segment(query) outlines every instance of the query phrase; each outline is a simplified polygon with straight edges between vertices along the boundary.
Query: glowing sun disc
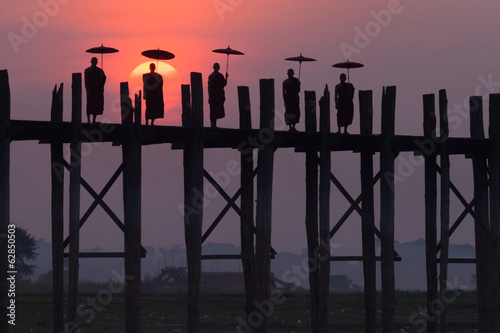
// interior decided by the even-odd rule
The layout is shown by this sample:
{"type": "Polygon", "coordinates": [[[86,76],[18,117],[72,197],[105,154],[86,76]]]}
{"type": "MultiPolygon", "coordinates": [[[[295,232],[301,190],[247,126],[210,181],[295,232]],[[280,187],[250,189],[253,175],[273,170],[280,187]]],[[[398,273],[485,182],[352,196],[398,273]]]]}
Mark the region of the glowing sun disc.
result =
{"type": "MultiPolygon", "coordinates": [[[[156,67],[156,72],[162,76],[164,84],[163,87],[163,91],[165,107],[165,118],[156,120],[154,124],[176,124],[181,122],[180,98],[181,86],[180,77],[178,72],[174,67],[169,64],[164,62],[149,61],[141,64],[134,69],[129,76],[129,90],[131,95],[138,92],[143,89],[143,75],[150,72],[149,67],[151,63],[154,63],[156,67]]],[[[145,108],[144,100],[142,109],[144,113],[145,108]]]]}

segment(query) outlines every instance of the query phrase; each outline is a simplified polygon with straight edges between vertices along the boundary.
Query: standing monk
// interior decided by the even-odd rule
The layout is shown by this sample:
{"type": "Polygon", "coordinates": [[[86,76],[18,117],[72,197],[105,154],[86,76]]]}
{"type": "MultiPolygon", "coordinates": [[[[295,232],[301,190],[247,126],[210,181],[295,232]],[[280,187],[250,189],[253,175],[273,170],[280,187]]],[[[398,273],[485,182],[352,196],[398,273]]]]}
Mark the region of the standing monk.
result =
{"type": "Polygon", "coordinates": [[[154,125],[154,120],[157,118],[163,118],[164,116],[163,84],[163,80],[161,75],[155,72],[156,65],[152,62],[149,67],[151,72],[143,75],[143,87],[144,95],[143,97],[146,101],[146,109],[145,113],[146,121],[146,125],[148,125],[148,120],[151,120],[151,125],[154,125]]]}
{"type": "Polygon", "coordinates": [[[91,66],[85,69],[84,74],[85,85],[87,96],[87,119],[90,124],[90,115],[94,116],[92,122],[96,123],[96,115],[103,115],[104,101],[104,86],[106,81],[106,77],[103,70],[96,66],[98,61],[96,57],[91,58],[91,66]]]}
{"type": "Polygon", "coordinates": [[[210,115],[211,127],[217,127],[216,124],[217,119],[224,118],[225,116],[224,106],[225,98],[225,94],[224,87],[226,86],[228,74],[224,77],[220,72],[219,74],[220,66],[218,63],[214,63],[213,68],[214,72],[209,75],[208,82],[208,90],[210,109],[210,115]]]}
{"type": "Polygon", "coordinates": [[[340,76],[340,83],[335,86],[335,106],[338,111],[337,116],[338,133],[342,132],[341,131],[341,127],[344,127],[344,134],[348,134],[347,129],[348,125],[352,124],[354,108],[353,105],[353,100],[355,88],[351,83],[346,83],[346,75],[342,73],[340,76]]]}
{"type": "Polygon", "coordinates": [[[288,77],[283,83],[283,96],[285,108],[285,122],[289,127],[289,131],[297,131],[295,127],[296,123],[298,123],[300,118],[299,96],[300,88],[300,81],[293,76],[295,72],[291,69],[288,69],[287,73],[288,77]]]}

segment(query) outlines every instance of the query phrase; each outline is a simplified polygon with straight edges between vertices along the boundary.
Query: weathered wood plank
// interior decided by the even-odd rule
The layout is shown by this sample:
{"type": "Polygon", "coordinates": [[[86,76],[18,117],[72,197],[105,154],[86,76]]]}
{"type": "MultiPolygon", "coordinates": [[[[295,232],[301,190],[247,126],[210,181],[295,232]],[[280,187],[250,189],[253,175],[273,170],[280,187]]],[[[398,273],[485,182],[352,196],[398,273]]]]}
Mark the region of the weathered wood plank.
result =
{"type": "MultiPolygon", "coordinates": [[[[490,286],[494,284],[493,274],[490,271],[490,247],[489,226],[488,182],[488,170],[486,160],[486,155],[474,154],[472,158],[474,187],[474,198],[477,200],[474,206],[475,218],[475,223],[474,225],[475,237],[476,265],[476,275],[478,307],[478,327],[480,332],[493,332],[491,313],[489,307],[491,306],[490,291],[490,286]],[[487,229],[483,227],[485,225],[487,229]]],[[[478,139],[485,139],[483,120],[483,105],[481,96],[473,96],[469,98],[470,128],[471,138],[478,139]]]]}
{"type": "MultiPolygon", "coordinates": [[[[363,257],[366,258],[363,262],[364,288],[365,330],[366,333],[374,333],[376,330],[376,269],[375,246],[375,235],[371,229],[366,224],[374,224],[374,192],[372,183],[373,177],[373,152],[369,150],[362,150],[360,154],[361,172],[361,187],[362,193],[367,192],[362,201],[363,220],[362,223],[362,249],[363,257]]],[[[360,133],[364,136],[371,136],[373,133],[373,113],[372,90],[359,91],[360,119],[360,133]]]]}
{"type": "MultiPolygon", "coordinates": [[[[241,257],[244,277],[246,300],[245,305],[247,324],[252,325],[250,318],[251,313],[256,310],[254,303],[256,298],[255,291],[256,286],[255,275],[254,230],[254,201],[254,173],[253,169],[254,161],[253,155],[254,149],[251,145],[245,145],[240,151],[240,160],[241,172],[240,176],[241,196],[240,202],[241,214],[240,221],[241,257]]],[[[239,114],[240,129],[249,131],[252,127],[251,118],[251,107],[249,93],[249,88],[245,86],[238,86],[238,92],[239,114]]]]}
{"type": "Polygon", "coordinates": [[[440,242],[441,246],[440,255],[440,264],[439,285],[441,305],[440,318],[440,329],[442,333],[447,331],[446,327],[447,307],[446,295],[448,279],[447,269],[448,271],[449,241],[450,202],[450,165],[449,156],[447,152],[448,126],[446,90],[439,90],[440,135],[439,140],[441,144],[440,158],[441,164],[441,180],[440,184],[441,188],[440,205],[441,233],[440,242]]]}
{"type": "Polygon", "coordinates": [[[129,96],[128,82],[121,82],[120,87],[121,107],[122,123],[125,128],[125,137],[122,146],[123,170],[123,186],[124,220],[125,229],[124,234],[125,275],[126,279],[125,284],[125,293],[126,333],[139,333],[141,329],[141,312],[140,295],[141,273],[141,172],[141,146],[138,140],[141,136],[137,132],[140,128],[140,106],[137,111],[132,105],[132,102],[129,96]]]}
{"type": "MultiPolygon", "coordinates": [[[[318,332],[319,316],[319,301],[320,297],[319,282],[319,260],[318,256],[319,242],[318,207],[318,158],[316,145],[310,142],[307,146],[305,155],[306,159],[306,210],[305,215],[306,234],[308,250],[309,283],[310,287],[311,307],[311,321],[310,323],[312,332],[318,332]]],[[[316,96],[314,91],[305,91],[305,128],[307,133],[313,133],[317,132],[316,96]]]]}
{"type": "MultiPolygon", "coordinates": [[[[189,113],[189,117],[185,117],[185,123],[192,131],[190,136],[185,140],[183,161],[184,169],[184,221],[185,235],[188,269],[188,299],[187,310],[188,333],[198,333],[200,330],[200,294],[201,272],[201,246],[203,211],[203,150],[204,146],[203,139],[203,96],[202,77],[201,73],[191,73],[191,90],[192,100],[190,108],[185,107],[185,111],[189,113]]],[[[185,87],[182,94],[186,94],[185,87]]]]}
{"type": "MultiPolygon", "coordinates": [[[[63,303],[64,297],[64,276],[63,278],[64,262],[63,256],[64,248],[63,242],[64,236],[64,170],[63,143],[59,140],[51,142],[51,188],[52,186],[51,199],[52,229],[52,260],[53,282],[53,322],[54,332],[60,332],[64,331],[64,307],[63,303]]],[[[57,90],[57,84],[54,88],[52,97],[51,118],[52,122],[63,122],[63,84],[61,84],[57,90]]]]}
{"type": "MultiPolygon", "coordinates": [[[[424,178],[425,188],[425,223],[426,257],[427,302],[427,320],[426,333],[435,333],[437,328],[437,314],[433,307],[434,302],[438,299],[437,272],[437,252],[436,248],[437,238],[437,191],[436,148],[426,152],[424,156],[425,160],[425,174],[424,178]]],[[[425,94],[423,98],[424,137],[427,142],[434,142],[436,130],[435,94],[425,94]]]]}
{"type": "Polygon", "coordinates": [[[70,327],[78,327],[77,316],[78,292],[79,266],[79,232],[80,210],[80,191],[81,169],[81,143],[80,139],[81,129],[82,101],[82,77],[81,73],[73,73],[72,80],[72,124],[70,151],[71,152],[70,163],[71,168],[70,173],[69,206],[69,226],[70,242],[69,257],[68,306],[68,321],[67,325],[70,327]]]}
{"type": "Polygon", "coordinates": [[[380,218],[381,246],[381,263],[382,305],[382,331],[385,333],[394,333],[395,284],[394,265],[394,200],[395,196],[394,175],[394,163],[395,153],[393,145],[395,113],[396,86],[384,87],[382,99],[382,133],[383,141],[380,154],[380,171],[382,175],[380,182],[380,218]]]}
{"type": "Polygon", "coordinates": [[[8,226],[10,222],[10,134],[9,136],[11,107],[10,96],[9,78],[7,70],[1,70],[0,73],[0,236],[0,251],[1,255],[0,262],[0,331],[9,333],[9,327],[8,320],[11,319],[7,316],[8,296],[8,286],[7,281],[8,261],[7,250],[8,240],[7,236],[8,232],[8,226]]]}
{"type": "Polygon", "coordinates": [[[330,93],[326,85],[320,103],[320,132],[321,134],[319,184],[319,264],[320,273],[319,280],[319,299],[318,332],[324,333],[328,333],[329,296],[330,274],[330,197],[331,152],[329,146],[328,139],[330,132],[330,93]]]}
{"type": "Polygon", "coordinates": [[[490,286],[491,300],[492,325],[496,330],[500,325],[500,287],[497,282],[500,281],[500,94],[489,94],[489,137],[493,142],[488,156],[490,193],[490,225],[492,240],[492,246],[491,251],[492,259],[492,275],[495,282],[490,286]]]}
{"type": "MultiPolygon", "coordinates": [[[[273,142],[274,136],[274,112],[275,110],[274,79],[260,79],[260,140],[261,148],[258,153],[257,195],[256,218],[256,268],[257,286],[256,295],[257,301],[260,306],[265,306],[271,299],[270,287],[271,267],[270,255],[271,249],[272,196],[273,182],[274,150],[273,142]]],[[[255,332],[264,333],[268,333],[271,319],[264,307],[262,313],[262,320],[260,324],[255,327],[255,332]]]]}

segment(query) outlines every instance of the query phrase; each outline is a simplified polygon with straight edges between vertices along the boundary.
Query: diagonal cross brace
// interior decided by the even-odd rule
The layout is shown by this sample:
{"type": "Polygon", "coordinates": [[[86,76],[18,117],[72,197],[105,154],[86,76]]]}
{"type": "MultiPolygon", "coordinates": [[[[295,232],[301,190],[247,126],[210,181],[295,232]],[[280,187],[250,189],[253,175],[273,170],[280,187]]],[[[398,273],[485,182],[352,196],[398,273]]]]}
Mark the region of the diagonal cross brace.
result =
{"type": "MultiPolygon", "coordinates": [[[[365,222],[366,224],[379,239],[381,239],[381,233],[375,225],[373,220],[359,207],[359,204],[362,200],[381,177],[381,172],[379,171],[372,180],[365,190],[354,200],[347,191],[338,180],[331,172],[330,176],[331,180],[334,184],[349,202],[351,205],[346,212],[330,232],[330,238],[334,237],[333,236],[343,224],[355,209],[362,218],[362,222],[365,222]]],[[[397,257],[401,257],[395,250],[393,254],[397,257]]]]}
{"type": "Polygon", "coordinates": [[[365,218],[367,222],[367,226],[374,232],[374,234],[381,238],[380,231],[376,227],[373,220],[364,212],[360,209],[359,204],[363,199],[367,195],[371,189],[381,177],[380,170],[372,180],[368,187],[354,200],[347,191],[338,180],[331,172],[330,177],[332,182],[339,190],[349,202],[351,205],[334,227],[332,229],[330,232],[330,239],[336,233],[354,210],[355,210],[359,213],[361,217],[365,218]]]}
{"type": "MultiPolygon", "coordinates": [[[[203,172],[205,177],[214,187],[228,203],[226,205],[211,225],[203,235],[202,238],[202,242],[204,242],[215,228],[229,209],[229,208],[233,208],[238,215],[243,218],[243,222],[250,226],[254,234],[256,233],[256,229],[252,221],[250,221],[242,215],[241,210],[235,203],[241,194],[243,190],[253,179],[257,174],[258,168],[255,168],[250,176],[231,198],[224,190],[208,172],[204,168],[203,172]]],[[[277,254],[275,250],[271,248],[272,254],[277,254]]]]}
{"type": "MultiPolygon", "coordinates": [[[[476,221],[482,226],[484,230],[488,232],[489,228],[481,219],[477,218],[477,216],[472,208],[475,204],[479,198],[475,197],[469,202],[463,197],[457,187],[450,181],[450,188],[459,200],[464,206],[465,208],[449,230],[449,238],[451,236],[461,223],[469,213],[474,219],[476,221]]],[[[441,248],[441,242],[439,242],[436,247],[436,251],[439,252],[441,248]]],[[[441,168],[436,164],[437,171],[441,176],[441,168]]],[[[486,192],[488,188],[488,185],[480,192],[482,193],[486,192]]],[[[490,235],[490,233],[487,234],[490,235]]]]}
{"type": "MultiPolygon", "coordinates": [[[[89,184],[81,177],[81,184],[94,199],[94,201],[82,217],[79,222],[79,227],[80,229],[87,220],[99,204],[108,215],[123,232],[125,232],[125,227],[122,221],[118,217],[111,209],[103,200],[104,197],[116,181],[123,171],[123,162],[115,172],[110,179],[98,195],[89,184]]],[[[72,169],[68,162],[64,160],[64,165],[68,170],[72,169]]],[[[69,243],[69,235],[64,241],[63,246],[66,247],[69,243]]],[[[147,251],[141,246],[141,250],[144,254],[147,251]]]]}

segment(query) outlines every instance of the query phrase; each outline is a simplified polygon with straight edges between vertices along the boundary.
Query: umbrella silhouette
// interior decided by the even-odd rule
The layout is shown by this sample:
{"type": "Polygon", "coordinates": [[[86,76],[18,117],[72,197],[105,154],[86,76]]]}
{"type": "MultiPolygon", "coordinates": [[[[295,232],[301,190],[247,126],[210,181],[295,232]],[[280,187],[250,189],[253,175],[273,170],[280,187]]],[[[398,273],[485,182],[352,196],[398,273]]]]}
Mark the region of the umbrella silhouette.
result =
{"type": "Polygon", "coordinates": [[[335,63],[337,64],[332,65],[332,67],[339,68],[345,68],[347,69],[347,73],[348,83],[349,81],[349,69],[352,68],[357,68],[364,67],[364,65],[360,63],[354,62],[350,62],[348,58],[346,62],[335,63]]]}
{"type": "Polygon", "coordinates": [[[89,53],[101,54],[101,69],[103,69],[103,54],[106,53],[106,54],[110,53],[114,53],[118,52],[118,50],[114,48],[110,47],[104,47],[102,43],[101,46],[88,49],[88,50],[85,51],[89,53]]]}
{"type": "Polygon", "coordinates": [[[220,53],[227,54],[226,73],[226,77],[228,72],[229,55],[243,55],[245,54],[241,52],[230,48],[229,44],[228,47],[223,49],[216,49],[211,51],[215,53],[220,53]]]}
{"type": "Polygon", "coordinates": [[[292,61],[298,61],[299,63],[299,81],[300,79],[301,67],[301,63],[305,61],[305,62],[309,62],[316,61],[316,59],[305,57],[304,57],[301,52],[300,56],[286,58],[285,60],[292,61]]]}
{"type": "Polygon", "coordinates": [[[172,59],[176,56],[174,54],[164,50],[160,50],[159,48],[157,49],[147,50],[142,52],[141,54],[146,57],[157,60],[157,72],[158,70],[158,60],[167,60],[172,59]]]}

